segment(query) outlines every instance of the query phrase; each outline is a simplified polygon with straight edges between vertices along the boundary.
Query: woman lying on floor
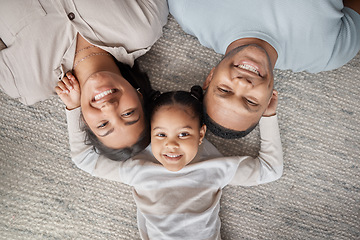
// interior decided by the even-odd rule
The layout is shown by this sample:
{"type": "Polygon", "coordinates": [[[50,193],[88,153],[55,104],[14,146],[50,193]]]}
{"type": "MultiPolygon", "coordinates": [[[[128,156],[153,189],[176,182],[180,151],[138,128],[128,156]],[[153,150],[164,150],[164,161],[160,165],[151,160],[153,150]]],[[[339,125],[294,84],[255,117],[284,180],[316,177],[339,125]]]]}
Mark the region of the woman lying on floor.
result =
{"type": "Polygon", "coordinates": [[[149,142],[146,111],[146,104],[152,89],[147,79],[141,74],[137,74],[132,67],[136,58],[145,54],[161,35],[163,27],[167,21],[168,9],[166,0],[140,1],[110,1],[106,0],[96,1],[81,0],[76,2],[65,0],[55,2],[51,1],[26,1],[17,0],[9,1],[0,8],[0,36],[7,48],[0,51],[0,89],[13,98],[19,99],[22,103],[30,105],[54,95],[58,81],[71,82],[71,78],[67,78],[66,73],[72,71],[80,82],[81,93],[82,115],[89,133],[88,139],[102,153],[113,159],[127,158],[137,153],[147,146],[149,142]]]}

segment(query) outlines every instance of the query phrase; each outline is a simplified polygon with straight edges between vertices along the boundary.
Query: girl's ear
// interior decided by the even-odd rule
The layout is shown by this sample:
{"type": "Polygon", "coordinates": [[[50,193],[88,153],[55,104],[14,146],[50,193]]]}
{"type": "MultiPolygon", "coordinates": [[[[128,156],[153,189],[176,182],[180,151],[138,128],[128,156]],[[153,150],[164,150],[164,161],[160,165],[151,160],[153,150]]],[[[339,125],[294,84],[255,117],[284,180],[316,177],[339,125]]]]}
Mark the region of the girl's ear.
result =
{"type": "Polygon", "coordinates": [[[200,134],[199,145],[201,145],[203,140],[205,136],[206,130],[206,126],[204,123],[200,129],[200,134]]]}

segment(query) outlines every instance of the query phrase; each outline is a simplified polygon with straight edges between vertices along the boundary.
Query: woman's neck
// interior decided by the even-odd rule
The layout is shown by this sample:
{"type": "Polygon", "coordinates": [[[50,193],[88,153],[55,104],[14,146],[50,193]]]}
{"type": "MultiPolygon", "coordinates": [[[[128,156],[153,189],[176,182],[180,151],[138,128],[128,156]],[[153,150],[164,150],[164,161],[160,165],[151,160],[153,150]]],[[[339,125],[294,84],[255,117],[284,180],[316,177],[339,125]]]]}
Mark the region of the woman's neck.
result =
{"type": "Polygon", "coordinates": [[[108,71],[121,74],[113,58],[110,54],[103,50],[91,44],[87,41],[78,33],[77,38],[76,51],[74,59],[73,72],[74,76],[79,80],[80,88],[90,76],[95,73],[102,71],[108,71]]]}

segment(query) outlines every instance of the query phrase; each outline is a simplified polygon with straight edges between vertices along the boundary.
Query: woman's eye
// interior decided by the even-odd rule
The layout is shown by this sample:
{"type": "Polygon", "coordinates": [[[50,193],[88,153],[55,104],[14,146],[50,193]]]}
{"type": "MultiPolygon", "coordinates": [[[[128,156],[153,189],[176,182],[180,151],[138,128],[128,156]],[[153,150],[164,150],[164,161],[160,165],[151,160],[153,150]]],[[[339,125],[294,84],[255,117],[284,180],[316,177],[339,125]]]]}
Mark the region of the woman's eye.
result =
{"type": "Polygon", "coordinates": [[[223,93],[227,93],[231,91],[228,90],[223,88],[218,87],[218,90],[223,93]]]}
{"type": "Polygon", "coordinates": [[[100,128],[104,128],[108,123],[109,122],[105,122],[101,124],[97,127],[100,128]]]}
{"type": "Polygon", "coordinates": [[[180,137],[184,137],[189,136],[189,133],[185,132],[184,133],[180,133],[179,136],[180,137]]]}
{"type": "Polygon", "coordinates": [[[132,110],[132,111],[127,112],[121,115],[124,117],[128,117],[131,116],[134,112],[136,110],[132,110]]]}

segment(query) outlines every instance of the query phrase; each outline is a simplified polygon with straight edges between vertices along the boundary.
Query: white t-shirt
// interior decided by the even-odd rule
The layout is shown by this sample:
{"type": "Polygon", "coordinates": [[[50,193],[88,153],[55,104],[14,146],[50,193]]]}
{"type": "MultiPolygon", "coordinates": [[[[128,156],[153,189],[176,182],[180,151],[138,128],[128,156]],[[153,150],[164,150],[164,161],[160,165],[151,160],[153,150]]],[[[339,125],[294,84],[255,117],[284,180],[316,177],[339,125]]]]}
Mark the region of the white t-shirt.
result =
{"type": "Polygon", "coordinates": [[[79,128],[79,109],[67,111],[69,131],[69,137],[72,159],[79,168],[95,176],[125,183],[133,187],[133,195],[138,209],[137,214],[138,226],[142,239],[220,239],[220,224],[219,212],[222,189],[229,184],[233,185],[250,186],[271,182],[281,177],[283,169],[283,156],[277,120],[277,116],[269,117],[264,117],[259,121],[261,140],[261,148],[257,158],[246,156],[223,157],[215,147],[205,139],[199,148],[198,154],[193,161],[178,172],[171,172],[158,163],[151,153],[151,146],[147,147],[144,151],[131,159],[124,161],[113,161],[95,153],[91,146],[84,145],[84,133],[79,128]]]}

